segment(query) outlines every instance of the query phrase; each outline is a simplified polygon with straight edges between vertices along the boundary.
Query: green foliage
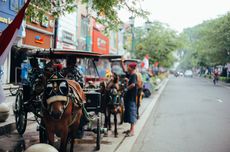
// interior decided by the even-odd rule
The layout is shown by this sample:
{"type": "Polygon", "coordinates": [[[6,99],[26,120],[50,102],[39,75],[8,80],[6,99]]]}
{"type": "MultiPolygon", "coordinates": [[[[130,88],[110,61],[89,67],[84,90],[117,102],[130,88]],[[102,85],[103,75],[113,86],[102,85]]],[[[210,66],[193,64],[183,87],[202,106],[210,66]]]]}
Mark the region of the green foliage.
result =
{"type": "Polygon", "coordinates": [[[224,65],[230,61],[230,13],[227,13],[227,14],[218,18],[212,20],[206,21],[201,24],[191,28],[184,30],[184,32],[180,35],[183,35],[186,42],[183,49],[187,50],[191,53],[185,54],[188,56],[183,59],[187,61],[182,63],[183,65],[181,66],[185,66],[191,63],[192,63],[192,67],[201,66],[207,66],[224,65]]]}
{"type": "Polygon", "coordinates": [[[219,77],[219,80],[227,83],[230,83],[230,78],[228,77],[219,77]]]}
{"type": "Polygon", "coordinates": [[[121,9],[125,9],[130,11],[135,16],[139,16],[143,18],[147,18],[148,12],[141,9],[139,2],[139,0],[105,0],[76,0],[64,0],[66,1],[60,0],[53,0],[49,1],[45,0],[31,0],[31,4],[28,9],[27,14],[29,16],[34,17],[38,17],[41,22],[45,12],[49,12],[50,13],[56,18],[67,13],[73,12],[76,8],[78,3],[82,3],[87,4],[87,7],[93,11],[96,12],[97,16],[96,17],[98,22],[106,26],[105,32],[107,32],[110,30],[118,30],[118,28],[121,22],[118,16],[117,12],[121,9]]]}
{"type": "Polygon", "coordinates": [[[174,63],[175,59],[172,53],[174,51],[181,45],[178,40],[178,36],[177,36],[176,32],[171,29],[166,25],[159,22],[153,22],[149,31],[145,31],[147,30],[143,28],[136,29],[135,32],[135,41],[136,39],[135,47],[135,51],[134,53],[138,59],[143,59],[146,54],[149,54],[150,58],[150,63],[154,64],[155,62],[159,62],[161,66],[167,67],[171,67],[174,63]]]}

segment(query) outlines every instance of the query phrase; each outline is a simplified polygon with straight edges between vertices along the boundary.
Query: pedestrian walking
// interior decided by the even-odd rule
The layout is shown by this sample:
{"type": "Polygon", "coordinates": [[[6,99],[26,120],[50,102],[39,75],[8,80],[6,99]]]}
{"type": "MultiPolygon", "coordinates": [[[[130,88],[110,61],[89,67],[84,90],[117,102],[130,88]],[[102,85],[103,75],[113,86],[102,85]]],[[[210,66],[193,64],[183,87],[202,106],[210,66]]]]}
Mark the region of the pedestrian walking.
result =
{"type": "MultiPolygon", "coordinates": [[[[137,76],[135,72],[136,67],[136,63],[130,63],[127,68],[126,75],[127,87],[125,91],[126,91],[124,101],[125,110],[124,115],[124,122],[129,123],[130,123],[130,129],[127,131],[125,132],[127,133],[126,136],[133,136],[134,134],[134,130],[135,124],[137,120],[137,107],[136,103],[137,89],[137,76]]],[[[123,65],[123,69],[125,69],[124,66],[124,62],[123,65]]]]}
{"type": "Polygon", "coordinates": [[[136,99],[137,109],[137,119],[139,119],[139,109],[141,104],[143,91],[143,84],[142,75],[139,71],[137,67],[136,71],[137,79],[137,95],[136,99]]]}

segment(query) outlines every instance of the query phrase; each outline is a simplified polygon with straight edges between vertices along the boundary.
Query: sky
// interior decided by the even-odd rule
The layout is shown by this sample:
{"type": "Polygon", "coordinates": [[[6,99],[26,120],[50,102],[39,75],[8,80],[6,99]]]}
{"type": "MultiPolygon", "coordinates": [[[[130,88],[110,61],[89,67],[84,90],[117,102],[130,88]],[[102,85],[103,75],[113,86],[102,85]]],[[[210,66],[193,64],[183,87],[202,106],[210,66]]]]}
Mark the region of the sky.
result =
{"type": "MultiPolygon", "coordinates": [[[[150,21],[160,21],[160,22],[168,24],[170,28],[171,28],[179,32],[182,32],[184,28],[192,27],[196,25],[201,23],[206,20],[213,19],[226,14],[228,12],[230,12],[230,0],[144,0],[142,3],[142,8],[148,11],[152,14],[149,17],[150,21]]],[[[128,17],[132,15],[128,13],[129,12],[123,10],[119,12],[119,16],[124,22],[128,22],[128,17]]],[[[137,18],[135,20],[135,26],[139,26],[143,25],[145,21],[143,19],[137,18]]]]}

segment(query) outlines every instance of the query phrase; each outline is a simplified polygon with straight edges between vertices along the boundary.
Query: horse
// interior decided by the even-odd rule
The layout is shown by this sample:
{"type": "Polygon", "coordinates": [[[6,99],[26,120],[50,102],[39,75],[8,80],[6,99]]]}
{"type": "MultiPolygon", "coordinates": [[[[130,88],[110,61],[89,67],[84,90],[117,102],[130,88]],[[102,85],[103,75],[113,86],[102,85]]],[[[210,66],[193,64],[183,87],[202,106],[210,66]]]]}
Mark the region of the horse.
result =
{"type": "Polygon", "coordinates": [[[47,133],[49,144],[54,145],[54,136],[55,134],[61,138],[60,144],[59,151],[64,152],[66,151],[68,140],[71,144],[70,151],[73,152],[75,136],[79,127],[80,121],[83,114],[82,110],[82,106],[86,99],[85,95],[81,87],[77,82],[73,80],[59,79],[53,75],[53,78],[48,80],[46,85],[43,102],[44,102],[43,116],[42,120],[47,133]]]}
{"type": "MultiPolygon", "coordinates": [[[[107,130],[111,130],[111,123],[110,118],[112,114],[114,117],[114,126],[115,124],[114,132],[114,136],[116,137],[118,136],[117,125],[117,114],[121,114],[122,116],[123,112],[122,99],[120,94],[119,80],[118,76],[115,73],[112,78],[106,83],[105,82],[101,83],[102,102],[103,106],[102,106],[104,110],[103,111],[105,118],[104,127],[107,128],[109,129],[107,130]]],[[[122,118],[121,116],[121,120],[122,122],[122,118]]]]}

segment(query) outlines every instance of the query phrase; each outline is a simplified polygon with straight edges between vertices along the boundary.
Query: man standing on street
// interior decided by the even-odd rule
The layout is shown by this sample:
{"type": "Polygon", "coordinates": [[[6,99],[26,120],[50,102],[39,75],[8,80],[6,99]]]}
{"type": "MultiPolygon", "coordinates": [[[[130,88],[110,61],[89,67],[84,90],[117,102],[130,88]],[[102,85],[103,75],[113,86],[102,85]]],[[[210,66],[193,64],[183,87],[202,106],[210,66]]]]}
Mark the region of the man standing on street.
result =
{"type": "MultiPolygon", "coordinates": [[[[127,85],[124,101],[125,109],[124,118],[124,122],[130,123],[130,131],[129,129],[126,133],[128,134],[125,136],[133,136],[134,134],[134,130],[135,124],[137,120],[137,108],[136,104],[137,88],[137,76],[135,73],[136,63],[130,63],[127,68],[126,77],[127,85]]],[[[124,63],[122,63],[123,68],[124,70],[124,63]]]]}

